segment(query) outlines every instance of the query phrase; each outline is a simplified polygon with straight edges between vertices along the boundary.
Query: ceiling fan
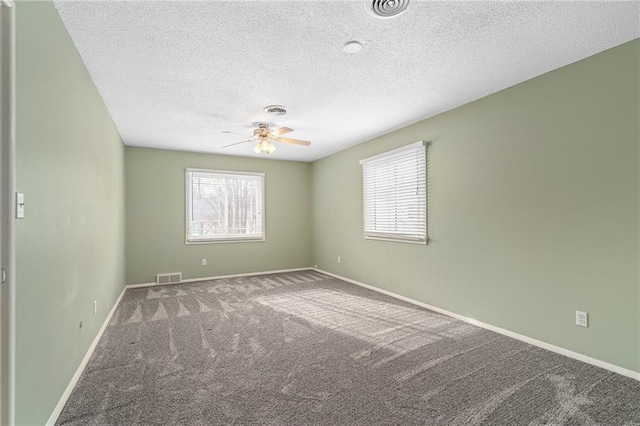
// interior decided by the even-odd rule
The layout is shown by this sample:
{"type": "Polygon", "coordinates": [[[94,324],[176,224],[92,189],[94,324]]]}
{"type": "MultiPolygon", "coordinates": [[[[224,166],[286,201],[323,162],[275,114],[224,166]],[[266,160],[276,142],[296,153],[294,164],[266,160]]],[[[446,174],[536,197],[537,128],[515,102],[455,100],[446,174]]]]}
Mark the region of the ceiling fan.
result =
{"type": "Polygon", "coordinates": [[[308,141],[280,137],[283,135],[293,131],[293,129],[287,127],[283,127],[273,130],[271,130],[268,124],[261,123],[253,132],[254,137],[247,140],[224,146],[221,148],[226,148],[248,142],[255,142],[254,151],[257,153],[262,153],[271,154],[277,149],[273,142],[294,144],[297,145],[308,146],[312,143],[308,141]]]}

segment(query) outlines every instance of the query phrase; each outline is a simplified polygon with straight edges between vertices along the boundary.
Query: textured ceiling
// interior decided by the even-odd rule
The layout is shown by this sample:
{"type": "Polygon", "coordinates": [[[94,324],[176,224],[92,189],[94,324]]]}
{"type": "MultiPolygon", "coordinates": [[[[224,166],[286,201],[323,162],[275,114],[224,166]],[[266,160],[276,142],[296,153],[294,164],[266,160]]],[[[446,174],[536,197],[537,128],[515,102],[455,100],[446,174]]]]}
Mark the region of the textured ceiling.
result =
{"type": "Polygon", "coordinates": [[[405,13],[393,19],[378,19],[366,12],[364,1],[68,1],[56,0],[56,6],[127,145],[249,156],[257,156],[249,143],[221,150],[222,146],[249,138],[255,122],[267,122],[296,129],[286,137],[313,141],[311,147],[280,145],[270,158],[311,161],[427,117],[432,116],[633,39],[640,37],[640,2],[439,2],[411,0],[405,13]],[[269,116],[261,110],[268,104],[287,105],[290,113],[281,117],[269,116]],[[359,40],[364,48],[357,54],[343,53],[342,46],[349,40],[359,40]]]}

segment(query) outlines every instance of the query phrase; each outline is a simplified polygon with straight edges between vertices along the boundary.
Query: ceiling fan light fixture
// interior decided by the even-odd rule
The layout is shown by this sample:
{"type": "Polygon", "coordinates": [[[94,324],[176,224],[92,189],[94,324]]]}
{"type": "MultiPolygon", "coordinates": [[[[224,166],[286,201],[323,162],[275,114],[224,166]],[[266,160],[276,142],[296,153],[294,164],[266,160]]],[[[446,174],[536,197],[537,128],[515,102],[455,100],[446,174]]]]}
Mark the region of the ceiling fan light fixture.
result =
{"type": "Polygon", "coordinates": [[[269,154],[273,153],[276,149],[276,148],[270,141],[266,139],[263,139],[257,143],[254,147],[254,152],[258,153],[258,154],[262,153],[269,154]]]}
{"type": "Polygon", "coordinates": [[[282,137],[284,135],[294,131],[294,130],[288,127],[283,127],[273,130],[271,129],[269,124],[263,123],[256,123],[257,127],[253,132],[253,137],[247,140],[226,145],[222,147],[222,149],[250,142],[252,143],[256,143],[253,148],[254,152],[259,154],[262,153],[270,154],[276,151],[276,147],[273,142],[306,146],[311,145],[311,142],[304,140],[294,139],[282,137]]]}

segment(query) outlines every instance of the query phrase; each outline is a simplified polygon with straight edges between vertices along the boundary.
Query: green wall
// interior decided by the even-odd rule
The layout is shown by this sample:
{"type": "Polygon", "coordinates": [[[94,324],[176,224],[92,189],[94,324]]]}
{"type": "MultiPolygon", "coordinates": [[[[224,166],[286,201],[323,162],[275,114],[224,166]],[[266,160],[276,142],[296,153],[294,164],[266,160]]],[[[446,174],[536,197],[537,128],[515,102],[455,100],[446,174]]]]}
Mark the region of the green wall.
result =
{"type": "Polygon", "coordinates": [[[153,283],[157,273],[182,272],[184,279],[305,267],[311,266],[310,245],[310,164],[306,163],[214,155],[131,147],[126,147],[126,230],[127,283],[153,283]],[[197,168],[242,171],[265,172],[265,199],[266,241],[185,245],[185,168],[197,168]],[[200,265],[203,258],[207,258],[207,266],[200,265]]]}
{"type": "Polygon", "coordinates": [[[639,172],[639,61],[640,41],[636,40],[466,105],[383,136],[315,162],[312,166],[313,227],[312,234],[313,261],[319,268],[636,371],[640,371],[639,216],[640,179],[639,172]],[[362,236],[362,196],[359,160],[417,140],[433,141],[429,151],[429,246],[365,240],[362,236]],[[574,326],[576,309],[590,313],[589,329],[574,326]]]}
{"type": "Polygon", "coordinates": [[[16,180],[17,191],[25,193],[26,219],[16,220],[16,420],[18,425],[38,425],[46,422],[124,286],[124,146],[105,106],[51,2],[16,2],[17,79],[16,180]],[[98,300],[98,315],[93,315],[92,300],[98,300]]]}
{"type": "Polygon", "coordinates": [[[317,267],[640,372],[640,40],[624,45],[310,164],[159,150],[123,146],[113,122],[51,2],[17,2],[17,190],[26,196],[26,218],[16,222],[16,338],[16,420],[19,425],[42,424],[47,420],[125,283],[152,282],[156,273],[182,271],[184,279],[319,265],[317,267]],[[429,140],[430,244],[426,246],[363,240],[360,159],[418,140],[429,140]],[[188,167],[264,172],[266,176],[266,242],[189,245],[184,244],[184,169],[188,167]],[[591,326],[586,330],[573,325],[575,309],[589,311],[591,326]],[[92,300],[98,300],[98,315],[92,315],[92,300]]]}

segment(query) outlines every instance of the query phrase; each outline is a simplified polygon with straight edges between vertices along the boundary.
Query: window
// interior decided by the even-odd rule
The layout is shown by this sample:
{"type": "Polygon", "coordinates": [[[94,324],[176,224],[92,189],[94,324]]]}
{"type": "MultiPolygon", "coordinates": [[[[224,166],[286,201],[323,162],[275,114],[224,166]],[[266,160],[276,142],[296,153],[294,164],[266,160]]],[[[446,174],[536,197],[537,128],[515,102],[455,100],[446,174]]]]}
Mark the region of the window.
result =
{"type": "Polygon", "coordinates": [[[363,182],[364,237],[368,239],[378,239],[426,244],[427,240],[427,196],[426,151],[424,142],[420,141],[361,161],[363,182]]]}
{"type": "Polygon", "coordinates": [[[261,241],[265,240],[264,229],[264,174],[193,169],[186,169],[186,243],[196,243],[227,242],[234,241],[261,241]]]}

